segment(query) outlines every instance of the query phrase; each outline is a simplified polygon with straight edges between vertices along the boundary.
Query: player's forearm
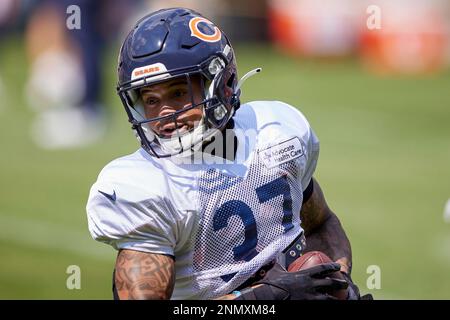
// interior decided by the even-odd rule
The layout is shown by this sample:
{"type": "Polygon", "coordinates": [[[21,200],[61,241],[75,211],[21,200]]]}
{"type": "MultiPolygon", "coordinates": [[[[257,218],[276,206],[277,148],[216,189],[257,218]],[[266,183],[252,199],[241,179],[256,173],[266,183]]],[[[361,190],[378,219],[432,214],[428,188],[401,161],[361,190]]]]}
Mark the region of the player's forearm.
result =
{"type": "Polygon", "coordinates": [[[342,269],[340,270],[350,274],[352,261],[351,245],[339,220],[335,214],[330,210],[327,218],[320,226],[306,234],[306,252],[315,250],[324,252],[333,260],[341,264],[342,269]]]}

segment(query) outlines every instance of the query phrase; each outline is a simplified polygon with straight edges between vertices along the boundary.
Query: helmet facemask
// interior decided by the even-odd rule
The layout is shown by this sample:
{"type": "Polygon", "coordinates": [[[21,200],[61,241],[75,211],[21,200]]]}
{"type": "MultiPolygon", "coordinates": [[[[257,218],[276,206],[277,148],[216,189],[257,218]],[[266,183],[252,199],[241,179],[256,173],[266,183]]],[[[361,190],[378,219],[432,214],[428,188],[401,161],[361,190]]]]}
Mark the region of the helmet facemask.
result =
{"type": "Polygon", "coordinates": [[[178,155],[188,156],[200,150],[204,143],[212,140],[215,135],[219,134],[233,115],[236,104],[229,101],[239,101],[238,97],[231,98],[234,94],[231,84],[235,86],[234,80],[236,76],[227,66],[226,59],[220,55],[213,57],[200,66],[193,70],[175,70],[177,74],[172,76],[170,71],[136,79],[120,87],[119,94],[127,112],[130,120],[144,149],[153,156],[160,157],[166,157],[178,155]],[[146,118],[144,104],[140,91],[142,88],[178,78],[186,80],[190,102],[183,107],[168,115],[146,118]],[[201,118],[192,127],[188,128],[182,126],[184,122],[180,121],[187,112],[196,108],[201,109],[201,118]],[[154,129],[156,124],[161,124],[173,130],[171,136],[163,135],[154,129]],[[194,99],[193,83],[196,79],[199,83],[201,98],[194,99]]]}

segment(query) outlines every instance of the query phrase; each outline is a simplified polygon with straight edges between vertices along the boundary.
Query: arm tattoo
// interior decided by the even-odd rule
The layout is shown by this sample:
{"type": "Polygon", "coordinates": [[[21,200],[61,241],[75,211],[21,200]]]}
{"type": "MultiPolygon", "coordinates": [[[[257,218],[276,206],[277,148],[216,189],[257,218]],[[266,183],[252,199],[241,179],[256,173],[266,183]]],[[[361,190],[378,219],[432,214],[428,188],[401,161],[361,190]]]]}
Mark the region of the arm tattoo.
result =
{"type": "Polygon", "coordinates": [[[169,299],[173,290],[175,280],[174,265],[173,258],[165,255],[147,253],[130,250],[120,250],[116,261],[115,272],[115,282],[118,294],[121,299],[169,299]]]}

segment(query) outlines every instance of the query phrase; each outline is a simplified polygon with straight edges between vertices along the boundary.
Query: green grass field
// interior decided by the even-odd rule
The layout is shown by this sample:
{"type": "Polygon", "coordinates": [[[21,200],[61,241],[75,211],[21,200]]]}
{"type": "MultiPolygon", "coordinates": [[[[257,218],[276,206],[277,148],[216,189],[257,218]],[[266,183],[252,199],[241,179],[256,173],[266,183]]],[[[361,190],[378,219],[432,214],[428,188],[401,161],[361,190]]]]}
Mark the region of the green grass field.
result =
{"type": "MultiPolygon", "coordinates": [[[[259,100],[281,100],[299,107],[307,117],[321,140],[321,154],[316,174],[330,205],[340,218],[352,243],[354,264],[353,277],[363,293],[372,293],[376,299],[450,299],[450,225],[443,222],[443,206],[450,197],[450,72],[428,77],[374,77],[359,67],[356,61],[330,62],[308,62],[292,60],[265,46],[236,46],[241,76],[252,67],[263,66],[263,72],[244,84],[242,101],[259,100]],[[371,264],[381,267],[381,290],[370,290],[366,287],[367,269],[371,264]]],[[[104,61],[104,100],[110,112],[110,124],[107,138],[97,145],[79,150],[47,152],[36,148],[29,137],[29,127],[34,115],[24,102],[22,91],[28,69],[20,39],[7,39],[0,42],[0,77],[5,84],[0,100],[0,189],[0,299],[111,299],[111,274],[115,257],[114,250],[91,239],[87,227],[85,206],[89,189],[102,167],[112,159],[134,151],[138,146],[126,120],[125,114],[115,93],[116,47],[110,49],[104,61]],[[67,268],[70,264],[81,267],[81,290],[66,289],[67,268]]]]}

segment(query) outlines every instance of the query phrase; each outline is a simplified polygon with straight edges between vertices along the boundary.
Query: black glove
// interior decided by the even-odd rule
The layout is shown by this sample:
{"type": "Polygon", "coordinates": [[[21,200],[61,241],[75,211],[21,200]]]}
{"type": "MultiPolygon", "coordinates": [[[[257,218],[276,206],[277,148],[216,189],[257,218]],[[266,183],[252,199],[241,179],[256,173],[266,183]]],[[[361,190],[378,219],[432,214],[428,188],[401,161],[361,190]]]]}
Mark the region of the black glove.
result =
{"type": "Polygon", "coordinates": [[[261,284],[260,286],[247,288],[241,291],[237,300],[336,300],[325,291],[344,289],[348,287],[348,283],[344,280],[327,277],[335,272],[340,270],[340,265],[336,263],[330,263],[318,265],[307,269],[295,272],[287,272],[280,264],[275,263],[274,267],[269,270],[263,279],[259,280],[255,284],[261,284]]]}
{"type": "Polygon", "coordinates": [[[341,273],[344,277],[348,284],[348,293],[347,300],[360,300],[360,293],[359,289],[356,284],[353,283],[353,280],[352,280],[350,275],[345,272],[340,271],[342,272],[341,273]]]}
{"type": "Polygon", "coordinates": [[[352,280],[350,275],[344,272],[341,272],[343,275],[348,284],[348,295],[347,300],[373,300],[373,296],[371,294],[367,294],[362,296],[361,297],[359,289],[356,284],[354,284],[352,280]]]}

